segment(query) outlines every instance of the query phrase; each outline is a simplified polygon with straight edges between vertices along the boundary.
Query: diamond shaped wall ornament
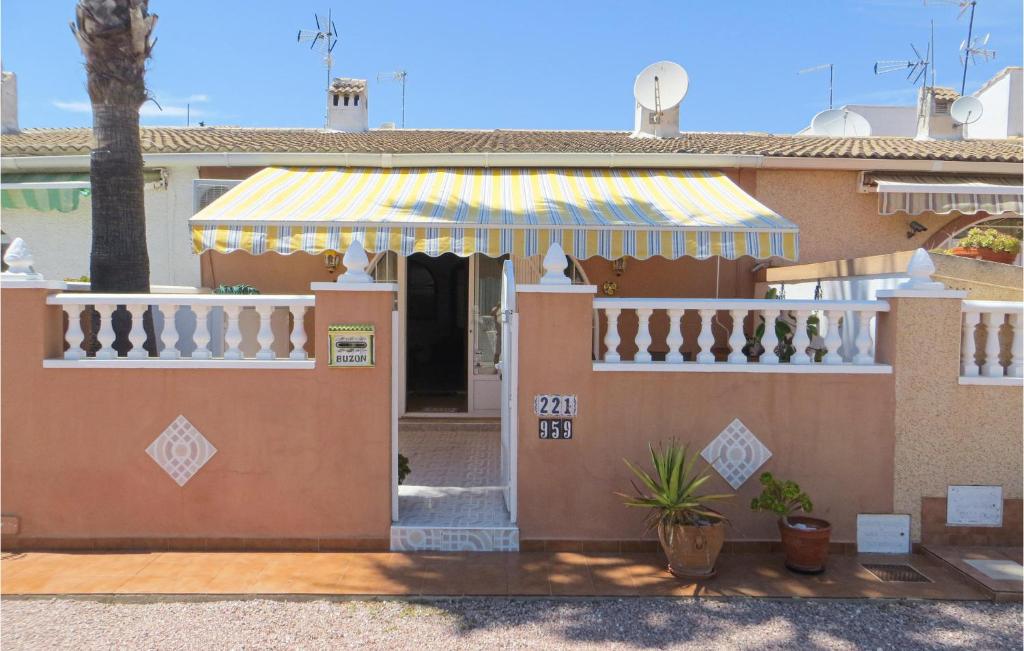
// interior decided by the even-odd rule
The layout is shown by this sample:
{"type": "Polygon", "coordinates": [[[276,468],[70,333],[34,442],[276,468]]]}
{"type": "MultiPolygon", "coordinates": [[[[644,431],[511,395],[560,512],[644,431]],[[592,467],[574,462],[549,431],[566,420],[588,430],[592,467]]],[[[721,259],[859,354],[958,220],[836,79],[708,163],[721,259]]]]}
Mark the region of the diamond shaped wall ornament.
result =
{"type": "Polygon", "coordinates": [[[703,450],[702,455],[730,485],[733,489],[737,489],[771,457],[771,453],[737,417],[703,450]]]}
{"type": "Polygon", "coordinates": [[[218,451],[182,414],[181,415],[173,422],[151,443],[146,452],[179,486],[183,486],[218,451]]]}

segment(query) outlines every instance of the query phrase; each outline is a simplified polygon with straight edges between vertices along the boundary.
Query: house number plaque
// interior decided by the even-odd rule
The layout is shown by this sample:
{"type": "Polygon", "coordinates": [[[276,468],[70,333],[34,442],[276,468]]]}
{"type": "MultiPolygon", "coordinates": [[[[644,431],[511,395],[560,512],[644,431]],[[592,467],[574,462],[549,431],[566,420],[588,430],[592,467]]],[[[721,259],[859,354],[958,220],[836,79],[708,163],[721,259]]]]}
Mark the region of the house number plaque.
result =
{"type": "Polygon", "coordinates": [[[538,417],[538,437],[543,440],[570,440],[574,438],[574,423],[573,419],[577,414],[577,399],[576,395],[560,394],[539,394],[534,397],[534,406],[535,412],[538,417]]]}

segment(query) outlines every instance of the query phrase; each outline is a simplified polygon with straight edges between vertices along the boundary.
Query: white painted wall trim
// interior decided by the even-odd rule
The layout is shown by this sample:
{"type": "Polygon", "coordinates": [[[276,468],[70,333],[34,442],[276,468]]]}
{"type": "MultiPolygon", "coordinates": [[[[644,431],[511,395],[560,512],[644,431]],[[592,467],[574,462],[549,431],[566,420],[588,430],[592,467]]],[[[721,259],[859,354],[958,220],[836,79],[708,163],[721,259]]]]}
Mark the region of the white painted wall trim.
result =
{"type": "Polygon", "coordinates": [[[900,298],[942,298],[965,299],[968,293],[962,290],[923,290],[901,289],[891,289],[889,290],[880,290],[875,294],[879,299],[900,298]]]}
{"type": "Polygon", "coordinates": [[[842,374],[857,375],[866,374],[875,375],[892,373],[892,365],[872,364],[859,365],[855,364],[828,365],[819,363],[802,365],[796,364],[761,364],[757,363],[733,364],[724,362],[708,363],[689,362],[677,363],[654,362],[650,363],[624,362],[593,362],[593,371],[598,372],[644,372],[737,373],[800,374],[842,374]]]}
{"type": "Polygon", "coordinates": [[[1024,378],[1016,377],[996,377],[976,376],[972,377],[962,376],[959,379],[959,385],[976,385],[993,386],[1016,387],[1020,387],[1024,386],[1024,378]]]}
{"type": "Polygon", "coordinates": [[[66,283],[62,281],[48,280],[25,280],[11,279],[0,277],[0,288],[5,290],[18,289],[39,289],[62,290],[68,289],[66,283]]]}
{"type": "Polygon", "coordinates": [[[43,360],[43,367],[67,369],[71,368],[140,369],[239,369],[310,370],[315,368],[315,359],[301,360],[282,359],[268,360],[247,359],[235,360],[211,359],[207,360],[191,359],[168,359],[150,358],[134,359],[122,357],[111,359],[98,359],[90,358],[78,360],[54,359],[43,360]]]}
{"type": "Polygon", "coordinates": [[[376,291],[385,292],[398,292],[398,283],[353,283],[323,282],[315,282],[310,285],[312,291],[337,291],[360,292],[372,292],[376,291]]]}
{"type": "Polygon", "coordinates": [[[525,284],[516,286],[517,293],[545,293],[568,294],[596,294],[598,288],[594,285],[576,285],[525,284]]]}

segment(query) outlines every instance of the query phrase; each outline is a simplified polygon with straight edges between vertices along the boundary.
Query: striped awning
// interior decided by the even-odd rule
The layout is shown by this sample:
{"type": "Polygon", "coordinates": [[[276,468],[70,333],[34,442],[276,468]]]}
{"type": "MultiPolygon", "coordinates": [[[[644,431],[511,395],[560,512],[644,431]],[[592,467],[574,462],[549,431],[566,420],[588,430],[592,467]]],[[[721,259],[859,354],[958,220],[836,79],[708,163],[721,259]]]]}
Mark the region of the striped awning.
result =
{"type": "Polygon", "coordinates": [[[421,252],[436,256],[444,253],[530,256],[544,253],[553,241],[578,258],[660,257],[775,257],[797,260],[798,228],[745,193],[722,172],[703,170],[483,168],[312,168],[268,167],[246,179],[190,219],[195,251],[269,253],[344,251],[355,238],[369,251],[391,250],[404,255],[421,252]]]}
{"type": "MultiPolygon", "coordinates": [[[[25,209],[43,212],[70,212],[79,208],[81,197],[88,197],[91,193],[90,174],[86,172],[70,172],[66,173],[4,173],[0,179],[0,205],[4,209],[25,209]]],[[[147,184],[163,184],[163,175],[160,169],[144,170],[144,179],[147,184]]]]}
{"type": "Polygon", "coordinates": [[[984,212],[989,214],[1020,213],[1024,202],[1024,189],[1021,176],[979,175],[932,175],[886,174],[865,174],[864,190],[879,192],[879,212],[885,216],[900,212],[916,215],[926,212],[945,214],[956,212],[963,214],[973,214],[984,212]]]}

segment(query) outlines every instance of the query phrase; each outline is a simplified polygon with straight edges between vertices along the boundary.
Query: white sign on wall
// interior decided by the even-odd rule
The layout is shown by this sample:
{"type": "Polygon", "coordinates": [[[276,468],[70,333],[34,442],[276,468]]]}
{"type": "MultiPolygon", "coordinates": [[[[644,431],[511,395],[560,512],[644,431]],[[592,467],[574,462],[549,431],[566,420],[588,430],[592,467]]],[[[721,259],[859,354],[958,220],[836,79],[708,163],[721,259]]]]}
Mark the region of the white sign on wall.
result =
{"type": "Polygon", "coordinates": [[[1003,520],[1003,499],[1001,486],[971,485],[949,485],[947,496],[947,526],[1001,527],[1003,520]]]}
{"type": "Polygon", "coordinates": [[[857,549],[859,553],[905,554],[910,553],[910,534],[911,518],[909,514],[857,514],[857,549]]]}

